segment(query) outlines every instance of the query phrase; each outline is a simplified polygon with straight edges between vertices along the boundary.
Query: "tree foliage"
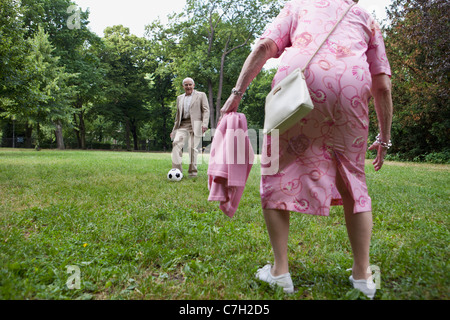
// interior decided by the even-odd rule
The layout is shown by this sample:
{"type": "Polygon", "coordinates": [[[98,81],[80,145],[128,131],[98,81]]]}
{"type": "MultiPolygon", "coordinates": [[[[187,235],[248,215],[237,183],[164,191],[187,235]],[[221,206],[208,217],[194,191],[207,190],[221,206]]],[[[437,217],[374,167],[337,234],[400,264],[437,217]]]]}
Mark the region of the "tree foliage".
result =
{"type": "Polygon", "coordinates": [[[104,51],[101,53],[103,61],[107,67],[106,78],[107,81],[104,89],[106,98],[104,103],[100,105],[102,108],[100,113],[121,124],[125,130],[125,137],[128,150],[131,150],[131,135],[133,136],[134,150],[138,150],[138,129],[141,122],[146,120],[149,116],[148,110],[145,106],[145,102],[149,99],[149,80],[146,76],[149,70],[149,65],[151,60],[149,54],[149,43],[146,39],[130,34],[129,28],[120,25],[106,28],[104,41],[105,45],[104,51]]]}
{"type": "Polygon", "coordinates": [[[25,30],[21,19],[22,11],[18,1],[12,0],[4,0],[0,2],[0,116],[10,116],[20,108],[21,103],[26,96],[29,89],[24,79],[27,67],[25,63],[26,55],[28,48],[26,41],[24,37],[25,30]],[[11,112],[5,115],[6,110],[11,112]]]}
{"type": "MultiPolygon", "coordinates": [[[[27,75],[26,80],[30,88],[28,97],[20,113],[15,114],[23,119],[26,119],[35,126],[39,133],[40,125],[59,123],[68,117],[71,112],[70,105],[76,91],[75,87],[69,85],[70,79],[77,76],[76,74],[67,73],[64,66],[59,66],[59,57],[52,55],[54,49],[49,40],[48,34],[40,27],[37,32],[33,37],[28,39],[30,51],[26,58],[26,62],[30,70],[27,75]]],[[[37,147],[39,147],[40,134],[38,137],[37,147]]]]}
{"type": "Polygon", "coordinates": [[[392,152],[400,154],[408,159],[420,158],[428,153],[443,152],[449,152],[450,118],[449,94],[450,90],[449,82],[450,60],[448,53],[450,49],[448,34],[450,25],[450,3],[445,0],[394,0],[388,12],[391,23],[386,30],[386,40],[387,52],[393,72],[394,117],[393,132],[394,147],[392,152]]]}

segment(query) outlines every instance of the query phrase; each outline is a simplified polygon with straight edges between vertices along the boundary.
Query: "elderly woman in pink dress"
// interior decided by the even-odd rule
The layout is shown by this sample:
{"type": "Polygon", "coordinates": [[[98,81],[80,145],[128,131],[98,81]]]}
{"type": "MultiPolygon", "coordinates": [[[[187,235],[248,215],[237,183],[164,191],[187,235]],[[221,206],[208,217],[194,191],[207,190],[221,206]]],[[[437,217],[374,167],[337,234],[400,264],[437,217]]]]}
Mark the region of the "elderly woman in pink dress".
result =
{"type": "MultiPolygon", "coordinates": [[[[331,205],[343,205],[348,233],[354,260],[350,280],[353,286],[372,298],[375,293],[375,286],[371,279],[369,251],[372,228],[371,198],[368,193],[365,174],[365,156],[367,148],[369,119],[368,112],[369,100],[373,97],[380,130],[377,140],[369,149],[378,152],[373,164],[376,171],[381,169],[390,141],[392,117],[391,72],[385,51],[384,41],[378,24],[368,12],[356,4],[350,10],[316,55],[305,71],[306,80],[314,105],[314,110],[303,119],[279,137],[279,171],[272,175],[262,175],[260,188],[263,212],[274,254],[274,264],[258,269],[257,278],[283,287],[285,292],[293,292],[293,284],[289,272],[287,252],[290,212],[297,212],[328,217],[331,205]]],[[[287,3],[276,19],[269,26],[246,61],[232,93],[222,109],[222,113],[237,111],[243,93],[270,58],[282,57],[273,82],[274,86],[292,71],[305,65],[347,9],[355,2],[351,0],[294,0],[287,3]]],[[[270,136],[265,136],[265,147],[269,150],[272,142],[270,136]]]]}

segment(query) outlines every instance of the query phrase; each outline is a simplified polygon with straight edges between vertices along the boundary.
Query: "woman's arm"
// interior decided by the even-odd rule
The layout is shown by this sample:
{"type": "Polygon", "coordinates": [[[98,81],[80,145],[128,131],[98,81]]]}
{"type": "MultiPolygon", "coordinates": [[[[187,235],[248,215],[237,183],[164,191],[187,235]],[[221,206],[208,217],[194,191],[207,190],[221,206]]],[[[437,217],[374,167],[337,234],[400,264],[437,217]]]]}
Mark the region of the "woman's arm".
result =
{"type": "MultiPolygon", "coordinates": [[[[278,48],[274,41],[268,38],[259,41],[254,49],[247,58],[243,66],[239,77],[236,83],[235,88],[240,92],[244,93],[245,91],[253,80],[260,72],[265,64],[270,58],[274,58],[278,52],[278,48]]],[[[237,111],[240,101],[242,97],[232,93],[221,110],[221,114],[237,111]]]]}
{"type": "MultiPolygon", "coordinates": [[[[372,77],[372,94],[374,98],[375,108],[377,115],[380,133],[379,139],[385,143],[389,143],[391,136],[391,131],[393,111],[392,92],[392,84],[389,76],[385,74],[380,74],[372,77]]],[[[387,148],[376,142],[368,150],[377,150],[377,155],[373,163],[374,167],[376,171],[380,170],[383,164],[387,152],[387,148]]]]}

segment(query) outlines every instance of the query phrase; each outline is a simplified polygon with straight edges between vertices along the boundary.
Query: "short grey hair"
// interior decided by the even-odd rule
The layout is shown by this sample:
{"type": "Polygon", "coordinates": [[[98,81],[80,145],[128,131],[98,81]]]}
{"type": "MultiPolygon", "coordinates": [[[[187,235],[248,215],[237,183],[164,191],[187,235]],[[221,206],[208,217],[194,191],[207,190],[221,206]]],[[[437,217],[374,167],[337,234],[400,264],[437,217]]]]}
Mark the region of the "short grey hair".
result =
{"type": "Polygon", "coordinates": [[[193,79],[189,77],[185,78],[182,82],[182,85],[186,84],[185,83],[185,81],[192,81],[192,82],[195,86],[195,83],[193,79]]]}

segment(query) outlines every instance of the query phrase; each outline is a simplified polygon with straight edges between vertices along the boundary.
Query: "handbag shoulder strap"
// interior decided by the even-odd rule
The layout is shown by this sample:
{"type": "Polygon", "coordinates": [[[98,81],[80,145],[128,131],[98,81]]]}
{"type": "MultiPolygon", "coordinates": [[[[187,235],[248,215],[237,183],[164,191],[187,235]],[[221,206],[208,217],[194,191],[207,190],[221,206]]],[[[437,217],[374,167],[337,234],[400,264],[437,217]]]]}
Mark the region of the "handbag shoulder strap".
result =
{"type": "Polygon", "coordinates": [[[325,43],[338,26],[339,25],[350,10],[355,4],[354,2],[354,4],[350,5],[346,11],[338,21],[321,44],[302,70],[302,73],[304,73],[306,69],[309,65],[313,59],[325,43]]]}

